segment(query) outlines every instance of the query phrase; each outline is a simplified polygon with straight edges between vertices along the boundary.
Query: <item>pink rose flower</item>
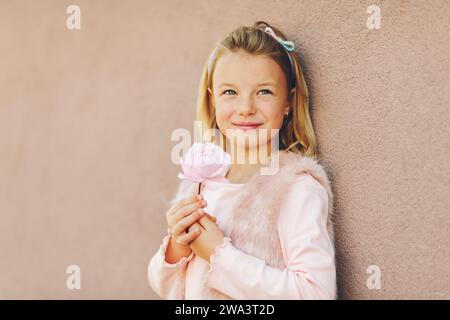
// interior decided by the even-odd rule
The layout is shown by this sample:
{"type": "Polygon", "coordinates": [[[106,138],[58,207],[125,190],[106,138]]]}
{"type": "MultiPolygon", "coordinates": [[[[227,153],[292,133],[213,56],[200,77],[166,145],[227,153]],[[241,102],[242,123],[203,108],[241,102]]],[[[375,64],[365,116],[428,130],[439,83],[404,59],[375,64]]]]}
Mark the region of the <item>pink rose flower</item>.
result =
{"type": "MultiPolygon", "coordinates": [[[[183,173],[179,173],[178,176],[181,179],[186,179],[195,182],[201,183],[206,180],[219,181],[219,182],[230,183],[225,177],[231,164],[231,158],[229,154],[223,151],[223,149],[214,143],[194,143],[186,154],[181,162],[183,173]]],[[[199,186],[199,192],[200,190],[200,184],[199,186]]]]}

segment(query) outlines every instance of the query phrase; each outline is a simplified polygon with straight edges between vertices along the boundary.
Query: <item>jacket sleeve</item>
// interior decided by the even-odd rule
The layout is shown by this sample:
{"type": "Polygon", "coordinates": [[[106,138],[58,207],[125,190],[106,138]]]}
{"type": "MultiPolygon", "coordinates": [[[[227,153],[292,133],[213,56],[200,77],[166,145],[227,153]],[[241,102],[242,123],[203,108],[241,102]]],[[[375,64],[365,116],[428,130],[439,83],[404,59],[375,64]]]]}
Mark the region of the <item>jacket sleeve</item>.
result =
{"type": "Polygon", "coordinates": [[[148,265],[147,276],[148,274],[148,280],[151,287],[162,299],[170,299],[185,300],[185,286],[186,270],[188,262],[193,259],[194,253],[192,251],[189,257],[182,257],[176,264],[168,263],[165,259],[165,253],[171,236],[168,228],[167,234],[164,238],[157,252],[151,259],[148,265]]]}
{"type": "Polygon", "coordinates": [[[217,246],[215,251],[210,259],[208,272],[204,280],[206,285],[222,292],[235,299],[284,299],[288,300],[301,299],[336,299],[336,274],[334,256],[334,247],[327,229],[328,207],[328,195],[324,187],[311,176],[307,175],[294,183],[281,204],[278,222],[278,230],[285,264],[287,268],[281,269],[267,265],[263,259],[246,254],[234,246],[230,238],[226,237],[221,245],[217,246]]]}
{"type": "MultiPolygon", "coordinates": [[[[185,300],[185,289],[186,271],[188,263],[192,260],[194,254],[192,251],[190,256],[181,258],[177,263],[172,264],[165,261],[165,253],[171,236],[168,227],[167,230],[167,234],[163,239],[161,245],[148,264],[147,273],[148,280],[151,287],[161,298],[168,299],[185,300]]],[[[173,206],[178,201],[195,193],[196,184],[194,184],[186,180],[182,180],[179,184],[175,195],[169,202],[170,206],[173,206]]]]}

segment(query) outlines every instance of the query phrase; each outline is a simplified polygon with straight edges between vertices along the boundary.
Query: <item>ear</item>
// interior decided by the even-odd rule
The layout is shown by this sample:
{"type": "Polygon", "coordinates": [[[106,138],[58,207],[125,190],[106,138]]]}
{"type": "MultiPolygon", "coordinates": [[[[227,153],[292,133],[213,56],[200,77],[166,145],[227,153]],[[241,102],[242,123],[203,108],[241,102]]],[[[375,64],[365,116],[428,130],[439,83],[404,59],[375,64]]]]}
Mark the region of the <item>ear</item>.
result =
{"type": "Polygon", "coordinates": [[[294,95],[295,91],[295,88],[293,88],[290,93],[290,95],[294,95]]]}
{"type": "Polygon", "coordinates": [[[285,111],[286,112],[290,111],[291,102],[293,98],[293,96],[295,92],[295,88],[293,88],[290,92],[288,96],[287,103],[285,111]]]}

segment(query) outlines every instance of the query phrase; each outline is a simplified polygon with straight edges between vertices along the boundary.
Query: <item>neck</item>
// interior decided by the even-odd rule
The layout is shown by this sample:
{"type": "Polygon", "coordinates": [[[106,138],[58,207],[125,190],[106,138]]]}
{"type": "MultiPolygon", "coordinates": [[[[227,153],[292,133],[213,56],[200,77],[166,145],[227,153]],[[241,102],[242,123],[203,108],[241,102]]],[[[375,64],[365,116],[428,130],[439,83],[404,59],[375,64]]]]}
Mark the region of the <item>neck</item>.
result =
{"type": "Polygon", "coordinates": [[[237,164],[233,163],[230,167],[226,176],[227,179],[232,183],[236,183],[238,184],[245,183],[259,170],[261,166],[258,164],[237,164]]]}
{"type": "Polygon", "coordinates": [[[259,171],[262,166],[266,165],[271,153],[270,150],[267,153],[267,158],[262,160],[259,154],[259,148],[254,148],[250,149],[246,148],[245,150],[241,149],[236,153],[232,153],[232,163],[227,173],[226,178],[232,183],[236,183],[238,184],[245,183],[254,175],[259,171]],[[242,156],[245,155],[245,157],[242,156]]]}

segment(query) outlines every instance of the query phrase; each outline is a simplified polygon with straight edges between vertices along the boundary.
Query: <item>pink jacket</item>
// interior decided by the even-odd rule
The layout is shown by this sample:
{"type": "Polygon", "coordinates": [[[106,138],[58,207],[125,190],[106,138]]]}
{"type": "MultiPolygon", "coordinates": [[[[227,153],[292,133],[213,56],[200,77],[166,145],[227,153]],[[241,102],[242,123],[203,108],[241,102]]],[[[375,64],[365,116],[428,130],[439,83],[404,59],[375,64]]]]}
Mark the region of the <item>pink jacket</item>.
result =
{"type": "MultiPolygon", "coordinates": [[[[316,160],[289,152],[279,151],[279,171],[273,175],[254,175],[236,196],[231,212],[216,223],[225,235],[224,243],[217,247],[209,263],[209,270],[197,286],[201,286],[195,299],[335,299],[336,295],[333,218],[333,196],[328,177],[323,165],[316,160]],[[280,210],[288,210],[294,214],[291,228],[286,222],[284,229],[280,229],[280,210]]],[[[168,299],[186,299],[186,268],[196,258],[193,252],[189,257],[184,257],[176,264],[167,263],[164,256],[170,236],[166,235],[160,247],[148,264],[148,277],[150,285],[159,296],[168,299]]],[[[198,185],[187,181],[182,181],[171,204],[191,194],[196,194],[198,185]]]]}

